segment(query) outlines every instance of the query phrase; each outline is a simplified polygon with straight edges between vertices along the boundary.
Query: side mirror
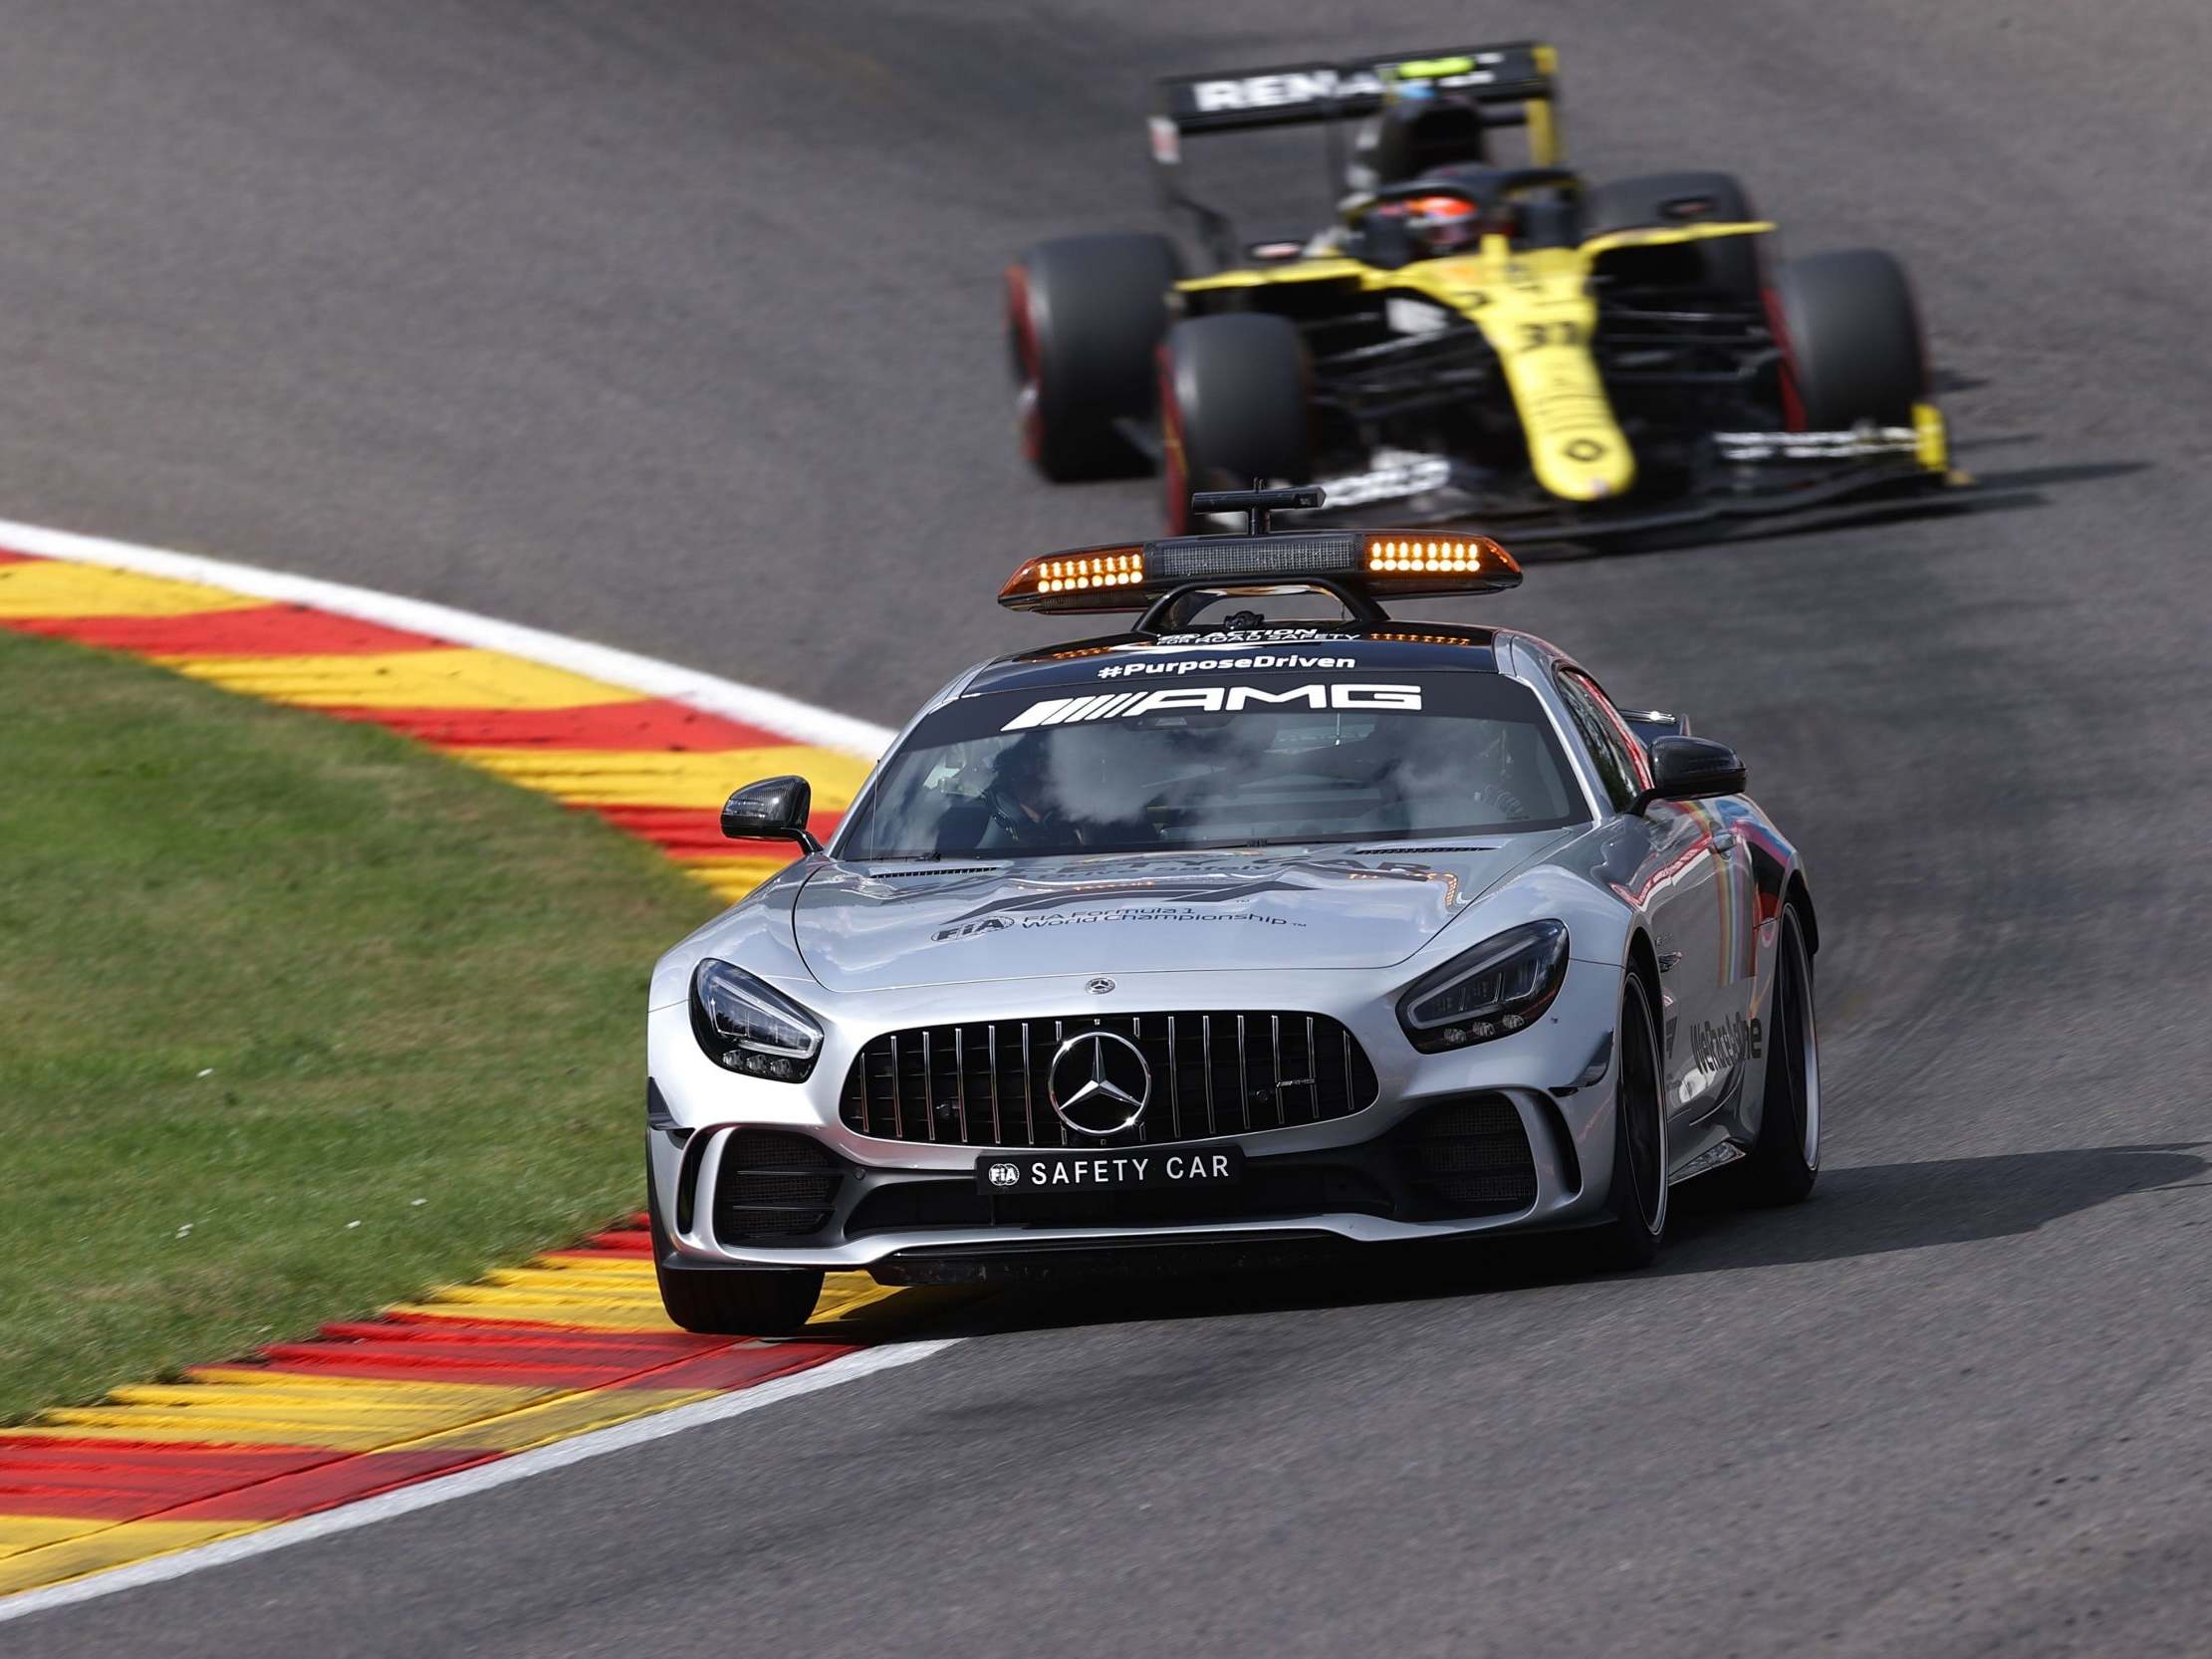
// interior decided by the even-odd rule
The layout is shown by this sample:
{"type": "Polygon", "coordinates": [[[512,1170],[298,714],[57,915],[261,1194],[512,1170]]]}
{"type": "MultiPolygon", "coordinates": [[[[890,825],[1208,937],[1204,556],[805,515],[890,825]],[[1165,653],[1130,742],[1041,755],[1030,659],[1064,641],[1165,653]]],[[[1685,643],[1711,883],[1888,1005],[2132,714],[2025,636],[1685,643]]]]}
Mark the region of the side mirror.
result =
{"type": "Polygon", "coordinates": [[[1694,800],[1741,793],[1746,787],[1746,768],[1734,751],[1719,742],[1688,736],[1659,736],[1649,744],[1653,784],[1637,798],[1632,811],[1639,813],[1654,800],[1694,800]]]}
{"type": "Polygon", "coordinates": [[[820,852],[822,847],[809,829],[811,786],[803,777],[784,776],[753,783],[731,794],[721,811],[720,826],[724,836],[734,839],[787,839],[797,841],[806,853],[820,852]]]}

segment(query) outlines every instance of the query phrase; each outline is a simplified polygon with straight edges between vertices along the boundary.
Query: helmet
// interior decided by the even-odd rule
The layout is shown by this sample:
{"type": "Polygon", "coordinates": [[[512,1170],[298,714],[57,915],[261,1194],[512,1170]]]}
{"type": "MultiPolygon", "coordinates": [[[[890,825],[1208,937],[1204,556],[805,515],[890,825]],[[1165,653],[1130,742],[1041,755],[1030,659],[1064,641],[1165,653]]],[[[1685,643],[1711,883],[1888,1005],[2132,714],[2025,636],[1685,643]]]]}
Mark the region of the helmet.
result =
{"type": "Polygon", "coordinates": [[[1414,196],[1376,205],[1370,211],[1371,217],[1403,227],[1406,249],[1395,262],[1402,263],[1405,257],[1420,258],[1469,251],[1478,244],[1483,228],[1483,215],[1474,203],[1458,195],[1439,194],[1414,196]]]}
{"type": "Polygon", "coordinates": [[[1461,252],[1473,248],[1479,240],[1482,218],[1475,205],[1456,196],[1435,195],[1414,198],[1402,204],[1409,235],[1418,251],[1431,255],[1461,252]]]}

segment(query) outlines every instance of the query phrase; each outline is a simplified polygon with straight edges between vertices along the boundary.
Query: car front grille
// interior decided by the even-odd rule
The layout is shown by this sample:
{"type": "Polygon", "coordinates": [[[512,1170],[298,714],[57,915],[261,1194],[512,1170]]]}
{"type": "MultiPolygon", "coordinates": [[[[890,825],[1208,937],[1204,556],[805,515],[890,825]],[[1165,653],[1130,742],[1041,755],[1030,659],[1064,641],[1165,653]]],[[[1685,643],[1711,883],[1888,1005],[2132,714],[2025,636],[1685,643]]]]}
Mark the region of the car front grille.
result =
{"type": "Polygon", "coordinates": [[[1329,1016],[1274,1010],[1135,1014],[935,1026],[887,1034],[868,1042],[852,1066],[841,1100],[841,1119],[857,1133],[884,1139],[995,1147],[1127,1145],[1217,1137],[1343,1118],[1373,1104],[1378,1084],[1371,1065],[1351,1032],[1329,1016]],[[1137,1125],[1115,1136],[1100,1137],[1071,1133],[1051,1106],[1048,1073],[1063,1042],[1095,1029],[1129,1038],[1143,1055],[1152,1078],[1144,1112],[1137,1125]]]}

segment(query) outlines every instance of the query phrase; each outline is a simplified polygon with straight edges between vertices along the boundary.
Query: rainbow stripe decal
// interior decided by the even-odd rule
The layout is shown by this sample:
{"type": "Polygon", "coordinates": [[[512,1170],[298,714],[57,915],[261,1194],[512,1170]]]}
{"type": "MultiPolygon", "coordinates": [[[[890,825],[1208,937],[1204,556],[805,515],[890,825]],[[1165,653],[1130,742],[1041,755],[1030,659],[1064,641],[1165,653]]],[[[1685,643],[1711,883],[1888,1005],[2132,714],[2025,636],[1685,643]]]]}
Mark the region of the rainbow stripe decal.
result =
{"type": "MultiPolygon", "coordinates": [[[[938,1299],[929,1293],[883,1291],[862,1275],[832,1275],[808,1332],[786,1341],[688,1335],[667,1323],[659,1304],[642,1217],[625,1227],[359,1322],[329,1325],[312,1341],[273,1345],[240,1362],[197,1368],[178,1384],[121,1388],[98,1406],[52,1410],[0,1436],[0,1596],[294,1519],[583,1432],[810,1369],[898,1330],[938,1299]]],[[[798,771],[814,780],[825,834],[865,774],[867,761],[530,660],[294,604],[263,601],[205,584],[0,551],[0,626],[127,652],[236,692],[385,726],[650,840],[723,898],[739,898],[785,858],[731,854],[717,828],[719,804],[734,781],[798,771]]]]}

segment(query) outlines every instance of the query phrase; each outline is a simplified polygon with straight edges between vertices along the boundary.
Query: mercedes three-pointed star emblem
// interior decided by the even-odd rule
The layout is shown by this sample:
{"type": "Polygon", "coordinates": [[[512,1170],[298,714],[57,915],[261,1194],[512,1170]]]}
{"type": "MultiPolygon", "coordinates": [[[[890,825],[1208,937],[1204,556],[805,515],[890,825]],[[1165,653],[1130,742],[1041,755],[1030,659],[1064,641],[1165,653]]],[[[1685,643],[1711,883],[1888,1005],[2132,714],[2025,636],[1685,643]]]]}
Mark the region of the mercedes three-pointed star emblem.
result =
{"type": "Polygon", "coordinates": [[[1132,1128],[1142,1116],[1152,1083],[1149,1066],[1139,1048],[1128,1039],[1109,1031],[1092,1030],[1076,1034],[1060,1044],[1048,1072],[1048,1095],[1055,1112],[1071,1131],[1093,1138],[1105,1138],[1132,1128]]]}

